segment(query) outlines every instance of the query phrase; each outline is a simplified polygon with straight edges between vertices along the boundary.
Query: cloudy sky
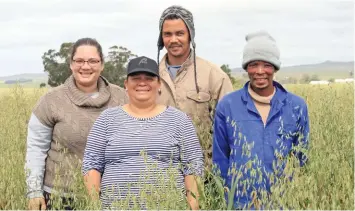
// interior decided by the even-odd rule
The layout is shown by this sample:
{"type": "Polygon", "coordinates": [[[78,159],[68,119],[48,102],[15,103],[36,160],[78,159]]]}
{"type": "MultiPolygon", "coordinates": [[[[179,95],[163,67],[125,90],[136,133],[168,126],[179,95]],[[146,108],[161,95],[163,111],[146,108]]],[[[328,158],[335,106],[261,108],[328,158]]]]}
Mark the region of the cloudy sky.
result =
{"type": "Polygon", "coordinates": [[[158,21],[162,11],[167,7],[177,3],[189,9],[193,14],[195,18],[197,54],[219,65],[228,64],[232,67],[240,67],[245,39],[247,33],[261,29],[266,30],[277,40],[281,53],[282,66],[301,64],[318,63],[326,60],[341,61],[352,61],[354,57],[354,2],[346,0],[210,0],[84,0],[0,0],[0,61],[1,65],[0,76],[11,75],[21,73],[38,73],[43,72],[41,57],[48,49],[59,49],[61,43],[65,42],[74,41],[82,37],[92,37],[97,39],[102,45],[106,53],[110,46],[117,45],[126,47],[139,55],[144,55],[156,59],[157,49],[156,45],[158,36],[158,21]]]}

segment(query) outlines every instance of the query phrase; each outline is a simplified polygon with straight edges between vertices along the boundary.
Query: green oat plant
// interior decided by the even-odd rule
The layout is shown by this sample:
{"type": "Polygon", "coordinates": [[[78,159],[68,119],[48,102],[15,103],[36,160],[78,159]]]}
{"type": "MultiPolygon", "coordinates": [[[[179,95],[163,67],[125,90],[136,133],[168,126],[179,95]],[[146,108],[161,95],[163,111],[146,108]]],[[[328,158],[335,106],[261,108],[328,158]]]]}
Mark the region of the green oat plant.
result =
{"type": "MultiPolygon", "coordinates": [[[[297,165],[297,161],[291,156],[283,157],[287,164],[286,169],[278,179],[270,177],[274,183],[271,195],[261,191],[253,193],[253,206],[269,209],[281,209],[313,210],[317,209],[326,210],[354,210],[354,84],[337,84],[313,86],[296,84],[285,86],[288,90],[304,98],[308,106],[310,122],[310,144],[307,153],[309,159],[306,165],[300,169],[297,165]],[[291,174],[293,180],[289,179],[291,174]]],[[[17,86],[0,93],[0,167],[0,209],[12,210],[17,209],[27,209],[25,174],[24,166],[26,147],[27,125],[33,107],[41,95],[45,93],[46,89],[36,89],[26,90],[21,87],[17,86]]],[[[205,150],[205,168],[204,177],[199,180],[198,191],[200,208],[204,210],[225,210],[231,207],[232,200],[225,200],[225,196],[233,196],[237,191],[232,188],[228,191],[223,180],[214,172],[218,172],[211,163],[211,131],[199,132],[200,143],[205,150]]],[[[146,202],[149,209],[188,209],[184,194],[174,186],[174,178],[164,176],[162,182],[168,180],[171,185],[165,190],[159,189],[159,186],[148,186],[144,187],[147,191],[142,191],[138,198],[128,197],[127,200],[136,201],[136,206],[130,207],[128,202],[118,202],[117,208],[128,209],[139,209],[139,205],[146,202]]],[[[74,179],[71,189],[75,207],[80,210],[87,210],[100,209],[101,205],[99,201],[92,200],[86,190],[80,168],[70,174],[74,179]]],[[[242,169],[232,168],[231,172],[234,176],[234,186],[250,186],[259,179],[258,175],[257,158],[252,158],[242,169]],[[245,180],[239,174],[248,170],[253,177],[245,180]]],[[[64,206],[60,200],[53,199],[55,205],[53,209],[60,208],[64,206]]],[[[253,146],[247,146],[244,156],[248,156],[247,150],[253,146]]],[[[59,196],[53,193],[54,198],[59,196]]]]}

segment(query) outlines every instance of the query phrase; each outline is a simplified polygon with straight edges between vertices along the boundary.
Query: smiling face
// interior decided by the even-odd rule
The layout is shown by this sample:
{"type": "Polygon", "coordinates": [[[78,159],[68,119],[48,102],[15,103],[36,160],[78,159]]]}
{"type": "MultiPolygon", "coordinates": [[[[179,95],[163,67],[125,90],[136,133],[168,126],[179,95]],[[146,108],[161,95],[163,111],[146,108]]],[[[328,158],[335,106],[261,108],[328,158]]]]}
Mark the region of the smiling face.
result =
{"type": "Polygon", "coordinates": [[[250,62],[247,66],[247,70],[250,81],[251,86],[255,92],[262,96],[267,96],[273,93],[273,80],[275,69],[273,65],[269,63],[262,61],[252,61],[254,62],[250,62]]]}
{"type": "Polygon", "coordinates": [[[183,20],[179,18],[180,19],[168,19],[164,21],[162,29],[162,36],[164,45],[167,50],[170,57],[183,58],[188,56],[190,51],[190,39],[188,29],[186,25],[183,20]]]}
{"type": "Polygon", "coordinates": [[[127,90],[127,93],[130,99],[131,103],[136,103],[137,105],[142,104],[152,104],[156,103],[156,101],[158,94],[158,89],[159,91],[161,85],[159,80],[158,77],[148,73],[138,72],[139,73],[134,73],[128,76],[124,83],[127,90]]]}
{"type": "Polygon", "coordinates": [[[77,85],[79,87],[89,87],[96,86],[99,77],[104,68],[103,62],[97,47],[90,45],[82,45],[77,47],[75,51],[70,65],[70,69],[71,69],[77,85]]]}

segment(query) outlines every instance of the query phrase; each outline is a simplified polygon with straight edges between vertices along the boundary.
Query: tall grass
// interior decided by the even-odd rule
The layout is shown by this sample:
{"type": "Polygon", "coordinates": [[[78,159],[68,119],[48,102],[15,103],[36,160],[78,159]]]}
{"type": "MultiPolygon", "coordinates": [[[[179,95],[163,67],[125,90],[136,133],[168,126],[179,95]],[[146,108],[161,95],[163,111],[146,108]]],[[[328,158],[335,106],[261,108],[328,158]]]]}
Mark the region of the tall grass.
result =
{"type": "MultiPolygon", "coordinates": [[[[305,167],[294,169],[293,181],[283,180],[274,186],[272,197],[266,200],[255,201],[255,204],[261,203],[267,208],[302,209],[331,209],[354,210],[354,88],[353,84],[315,85],[290,85],[285,87],[290,91],[303,97],[308,105],[310,120],[310,138],[309,161],[305,167]]],[[[0,93],[0,150],[1,154],[0,159],[0,209],[26,209],[27,205],[24,167],[25,151],[27,131],[27,124],[32,108],[40,96],[44,94],[45,89],[37,89],[25,90],[19,86],[0,93]]],[[[223,186],[223,182],[209,170],[205,172],[205,178],[199,182],[199,202],[201,209],[215,210],[228,208],[229,202],[224,200],[224,194],[232,192],[223,186]]],[[[186,201],[178,201],[179,193],[172,189],[167,190],[157,189],[152,192],[156,194],[141,194],[140,200],[148,201],[147,209],[187,209],[186,201]],[[158,201],[162,202],[157,206],[158,201]]],[[[77,209],[99,209],[101,204],[88,198],[79,169],[74,175],[76,181],[73,188],[75,205],[77,209]]],[[[211,139],[210,135],[200,134],[201,140],[205,148],[209,148],[211,139]]],[[[129,207],[127,201],[122,203],[117,207],[121,209],[139,209],[138,206],[129,207]]],[[[60,200],[55,200],[57,208],[61,208],[60,200]]],[[[153,187],[147,187],[151,192],[153,187]]]]}

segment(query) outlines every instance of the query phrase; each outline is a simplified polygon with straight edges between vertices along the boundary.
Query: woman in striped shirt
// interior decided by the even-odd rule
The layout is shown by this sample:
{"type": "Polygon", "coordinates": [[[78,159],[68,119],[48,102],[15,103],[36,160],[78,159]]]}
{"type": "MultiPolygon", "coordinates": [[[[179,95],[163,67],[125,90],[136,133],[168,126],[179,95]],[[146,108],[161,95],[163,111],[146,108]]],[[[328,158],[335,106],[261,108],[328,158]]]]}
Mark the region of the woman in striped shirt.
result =
{"type": "Polygon", "coordinates": [[[184,113],[172,107],[161,105],[156,103],[161,84],[159,74],[158,66],[155,61],[146,57],[140,57],[130,61],[127,70],[127,78],[125,82],[126,91],[129,97],[129,104],[108,109],[101,114],[94,124],[88,137],[83,163],[83,172],[88,192],[94,190],[99,193],[104,208],[113,207],[113,202],[126,198],[128,193],[139,196],[144,185],[149,184],[158,187],[170,185],[168,173],[172,169],[175,186],[186,193],[189,206],[193,209],[198,209],[198,203],[194,196],[198,196],[195,176],[203,176],[203,155],[199,141],[191,119],[184,113]],[[165,181],[158,183],[157,179],[165,175],[165,181]],[[154,176],[148,179],[147,174],[152,171],[154,176]],[[155,169],[149,169],[151,164],[155,165],[155,169]],[[146,176],[145,180],[141,181],[141,175],[146,176]],[[140,184],[129,186],[128,192],[128,184],[140,184]]]}

